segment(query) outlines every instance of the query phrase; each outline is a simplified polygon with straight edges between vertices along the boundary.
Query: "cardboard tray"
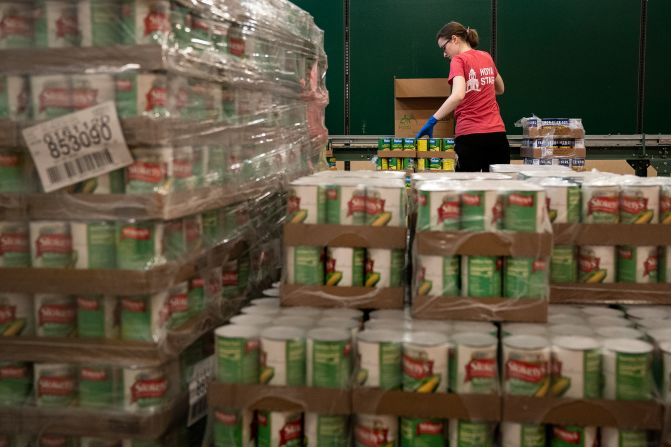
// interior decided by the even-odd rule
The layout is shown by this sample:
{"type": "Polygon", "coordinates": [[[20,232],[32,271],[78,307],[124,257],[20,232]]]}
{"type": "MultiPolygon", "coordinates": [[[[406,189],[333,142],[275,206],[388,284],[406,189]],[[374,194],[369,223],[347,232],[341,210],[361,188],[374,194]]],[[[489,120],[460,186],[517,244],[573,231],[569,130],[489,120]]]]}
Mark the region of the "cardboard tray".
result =
{"type": "Polygon", "coordinates": [[[383,158],[416,158],[418,153],[417,151],[411,150],[377,150],[377,156],[383,158]]]}
{"type": "Polygon", "coordinates": [[[585,148],[550,147],[542,148],[522,147],[520,149],[520,156],[528,158],[559,158],[564,157],[573,158],[586,158],[587,152],[585,148]]]}
{"type": "Polygon", "coordinates": [[[488,421],[499,421],[501,416],[500,396],[496,395],[460,395],[448,393],[433,393],[429,394],[415,393],[393,390],[384,390],[369,388],[357,388],[352,391],[352,409],[353,413],[392,415],[409,417],[470,419],[488,421]]]}
{"type": "Polygon", "coordinates": [[[553,224],[554,240],[555,245],[611,245],[660,246],[671,245],[671,225],[659,224],[553,224]]]}
{"type": "Polygon", "coordinates": [[[660,430],[663,426],[663,406],[658,402],[634,401],[597,400],[588,400],[557,398],[537,398],[521,396],[504,396],[503,400],[502,419],[506,421],[588,426],[601,426],[622,428],[660,430]]]}
{"type": "Polygon", "coordinates": [[[307,224],[294,224],[286,223],[283,230],[283,246],[309,245],[316,246],[333,246],[337,247],[406,249],[407,227],[375,227],[364,225],[307,224]]]}
{"type": "Polygon", "coordinates": [[[313,286],[282,284],[281,289],[281,306],[342,307],[365,309],[403,309],[405,298],[405,288],[395,288],[346,287],[328,286],[313,286]]]}
{"type": "Polygon", "coordinates": [[[166,194],[67,194],[63,193],[51,194],[0,194],[0,215],[9,217],[13,215],[24,216],[32,220],[118,220],[122,219],[163,220],[170,220],[224,207],[250,199],[262,193],[270,188],[279,187],[280,178],[271,178],[242,185],[237,185],[200,188],[192,191],[183,191],[166,194]]]}
{"type": "Polygon", "coordinates": [[[415,233],[415,246],[417,254],[451,256],[456,254],[467,255],[492,256],[526,256],[531,257],[550,256],[553,244],[553,235],[549,233],[492,232],[461,232],[457,231],[451,232],[426,231],[415,233]]]}
{"type": "Polygon", "coordinates": [[[456,159],[456,151],[424,151],[420,152],[417,152],[417,159],[429,159],[433,158],[446,159],[456,159]]]}
{"type": "Polygon", "coordinates": [[[143,295],[159,292],[192,278],[201,270],[211,266],[222,265],[227,259],[236,259],[242,255],[247,248],[246,242],[240,238],[219,245],[195,257],[185,260],[182,264],[170,263],[144,271],[120,270],[90,270],[47,268],[0,268],[0,283],[4,292],[15,293],[98,294],[102,290],[111,295],[143,295]]]}
{"type": "Polygon", "coordinates": [[[626,283],[594,284],[572,283],[570,284],[551,284],[550,291],[550,302],[554,304],[646,304],[671,305],[671,284],[640,284],[626,283]]]}
{"type": "Polygon", "coordinates": [[[50,408],[26,406],[22,407],[0,407],[0,432],[7,433],[35,433],[50,432],[75,436],[89,436],[113,438],[133,438],[150,440],[158,438],[164,434],[175,422],[186,420],[189,407],[188,395],[182,395],[161,411],[151,414],[137,414],[98,410],[87,408],[50,408]]]}
{"type": "Polygon", "coordinates": [[[306,411],[329,415],[342,415],[351,413],[351,394],[349,389],[336,389],[305,387],[283,387],[252,384],[248,385],[242,384],[223,384],[212,380],[208,387],[207,394],[209,407],[214,408],[219,407],[223,408],[250,409],[276,411],[291,411],[302,412],[306,411]]]}
{"type": "Polygon", "coordinates": [[[480,298],[433,296],[414,296],[412,300],[412,317],[419,319],[427,319],[493,321],[522,322],[547,322],[547,299],[517,299],[497,297],[491,298],[480,298]]]}

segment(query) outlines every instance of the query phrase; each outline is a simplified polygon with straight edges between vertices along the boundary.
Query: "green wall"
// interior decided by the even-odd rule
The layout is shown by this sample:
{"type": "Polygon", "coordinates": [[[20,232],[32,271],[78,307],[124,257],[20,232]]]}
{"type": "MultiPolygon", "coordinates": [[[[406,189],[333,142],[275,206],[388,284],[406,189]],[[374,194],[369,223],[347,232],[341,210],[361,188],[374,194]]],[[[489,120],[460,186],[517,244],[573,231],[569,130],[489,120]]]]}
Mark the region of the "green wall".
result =
{"type": "MultiPolygon", "coordinates": [[[[497,0],[497,65],[506,85],[506,93],[499,99],[508,134],[521,133],[514,126],[515,120],[533,113],[543,117],[561,116],[582,117],[588,134],[629,134],[638,132],[637,123],[641,0],[497,0]]],[[[492,35],[492,0],[350,0],[350,135],[392,134],[394,126],[393,105],[393,78],[447,77],[449,65],[435,44],[435,33],[446,21],[457,20],[480,31],[481,48],[490,52],[492,35]]],[[[648,0],[648,14],[643,132],[671,134],[671,82],[668,45],[671,41],[671,0],[648,0]]],[[[329,69],[326,81],[332,101],[327,110],[327,124],[331,134],[342,134],[344,120],[343,57],[344,24],[342,12],[343,0],[296,0],[297,4],[315,15],[317,24],[325,30],[329,69]]]]}

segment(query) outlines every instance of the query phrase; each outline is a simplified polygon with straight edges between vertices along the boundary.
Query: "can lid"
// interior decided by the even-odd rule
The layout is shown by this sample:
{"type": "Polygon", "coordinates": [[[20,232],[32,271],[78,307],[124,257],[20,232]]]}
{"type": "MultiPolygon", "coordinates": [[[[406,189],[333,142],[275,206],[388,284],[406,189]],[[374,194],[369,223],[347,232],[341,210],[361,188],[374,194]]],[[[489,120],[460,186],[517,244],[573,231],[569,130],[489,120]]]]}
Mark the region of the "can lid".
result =
{"type": "Polygon", "coordinates": [[[232,324],[221,326],[215,330],[215,334],[217,337],[228,338],[258,338],[260,332],[260,328],[253,326],[247,326],[232,324]]]}
{"type": "Polygon", "coordinates": [[[646,330],[657,329],[662,329],[667,328],[671,329],[671,319],[645,319],[636,321],[637,326],[642,328],[646,330]]]}
{"type": "Polygon", "coordinates": [[[307,336],[309,339],[321,341],[346,341],[351,340],[351,334],[347,331],[343,329],[338,329],[328,327],[330,328],[318,328],[310,330],[307,334],[307,336]]]}
{"type": "Polygon", "coordinates": [[[256,298],[256,299],[251,300],[250,305],[255,306],[264,306],[279,309],[280,305],[280,300],[277,298],[256,298]]]}
{"type": "Polygon", "coordinates": [[[295,327],[305,329],[310,329],[315,327],[315,320],[311,318],[299,316],[281,316],[273,320],[274,325],[283,326],[295,327]]]}
{"type": "Polygon", "coordinates": [[[548,323],[552,325],[557,325],[580,324],[584,322],[584,318],[578,315],[562,314],[556,314],[548,316],[548,323]]]}
{"type": "Polygon", "coordinates": [[[543,336],[547,335],[548,330],[547,326],[541,324],[525,323],[509,323],[502,326],[502,331],[504,336],[523,335],[539,335],[543,336]]]}
{"type": "Polygon", "coordinates": [[[568,305],[562,305],[552,304],[548,306],[548,315],[575,315],[582,316],[582,310],[576,307],[568,305]]]}
{"type": "Polygon", "coordinates": [[[322,310],[317,308],[310,307],[304,306],[298,306],[296,307],[288,307],[280,309],[280,315],[285,316],[298,316],[312,318],[318,318],[322,315],[322,310]]]}
{"type": "Polygon", "coordinates": [[[279,288],[281,283],[282,282],[278,281],[273,283],[272,283],[271,287],[274,288],[279,288]]]}
{"type": "Polygon", "coordinates": [[[328,317],[347,318],[354,319],[359,321],[363,321],[363,311],[357,309],[345,308],[329,308],[322,311],[322,317],[328,317]]]}
{"type": "Polygon", "coordinates": [[[659,307],[655,308],[653,307],[649,307],[635,308],[631,307],[626,310],[628,316],[635,319],[663,319],[668,317],[669,315],[667,310],[663,308],[659,307]]]}
{"type": "Polygon", "coordinates": [[[272,321],[271,317],[260,315],[256,315],[243,314],[234,316],[230,319],[230,323],[237,325],[248,326],[252,326],[263,327],[269,325],[272,321]]]}
{"type": "Polygon", "coordinates": [[[409,334],[405,340],[405,342],[413,345],[430,346],[435,346],[444,345],[448,343],[448,337],[444,334],[436,332],[414,332],[409,334]]]}
{"type": "Polygon", "coordinates": [[[321,327],[325,327],[340,328],[350,330],[357,328],[361,325],[358,321],[348,318],[330,317],[320,319],[315,326],[321,327]]]}
{"type": "Polygon", "coordinates": [[[616,317],[609,317],[605,316],[603,317],[592,317],[588,318],[588,321],[591,326],[599,327],[608,326],[633,327],[634,323],[631,321],[624,318],[616,317]]]}
{"type": "Polygon", "coordinates": [[[373,343],[387,342],[400,343],[403,341],[403,337],[400,333],[388,330],[380,329],[367,329],[357,334],[357,340],[359,341],[373,343]]]}
{"type": "Polygon", "coordinates": [[[473,332],[464,332],[456,334],[453,338],[453,342],[458,345],[461,345],[473,347],[495,347],[497,343],[497,338],[491,335],[485,333],[473,332]]]}
{"type": "Polygon", "coordinates": [[[622,310],[606,307],[590,306],[582,309],[582,312],[589,317],[605,316],[608,317],[623,317],[624,313],[622,310]]]}
{"type": "Polygon", "coordinates": [[[305,330],[297,328],[284,326],[273,326],[266,329],[261,332],[261,338],[276,340],[300,340],[305,339],[305,330]]]}
{"type": "Polygon", "coordinates": [[[635,354],[640,354],[652,352],[653,346],[649,343],[640,340],[620,338],[606,340],[604,343],[604,347],[608,350],[616,352],[635,354]]]}
{"type": "Polygon", "coordinates": [[[267,289],[262,292],[263,295],[267,297],[279,297],[280,295],[280,290],[277,288],[270,288],[272,289],[267,289]]]}
{"type": "Polygon", "coordinates": [[[370,312],[369,317],[370,320],[382,320],[380,319],[389,320],[409,320],[410,318],[407,313],[403,310],[395,309],[381,309],[370,312]]]}
{"type": "Polygon", "coordinates": [[[581,336],[594,336],[594,331],[590,327],[573,324],[559,324],[557,325],[550,325],[549,330],[550,334],[557,336],[567,335],[568,336],[572,335],[581,336]]]}
{"type": "Polygon", "coordinates": [[[545,348],[549,346],[549,340],[545,337],[540,336],[536,335],[513,335],[515,336],[506,337],[503,341],[504,346],[519,349],[529,349],[529,350],[545,348]]]}
{"type": "Polygon", "coordinates": [[[671,340],[669,341],[665,341],[659,344],[660,348],[663,352],[671,354],[671,340]]]}
{"type": "Polygon", "coordinates": [[[370,320],[366,321],[364,325],[365,329],[369,329],[373,330],[382,329],[394,330],[411,331],[414,327],[412,320],[397,320],[377,319],[375,320],[370,320]]]}
{"type": "Polygon", "coordinates": [[[572,350],[591,350],[600,348],[600,343],[595,339],[590,337],[578,336],[561,336],[553,338],[553,344],[558,347],[565,349],[572,350]]]}
{"type": "Polygon", "coordinates": [[[603,327],[599,327],[595,329],[596,334],[604,338],[621,338],[642,339],[645,335],[640,331],[629,327],[609,326],[605,326],[603,327]]]}
{"type": "Polygon", "coordinates": [[[450,334],[452,330],[452,326],[449,322],[445,321],[435,320],[413,320],[416,324],[413,325],[413,330],[416,332],[436,332],[444,334],[450,334]]]}
{"type": "Polygon", "coordinates": [[[241,313],[251,315],[259,315],[273,317],[278,315],[279,311],[280,310],[272,307],[264,306],[248,306],[241,309],[241,313]]]}
{"type": "Polygon", "coordinates": [[[668,341],[671,341],[671,328],[663,328],[661,329],[653,329],[648,331],[647,334],[653,339],[658,342],[670,340],[668,341]]]}
{"type": "Polygon", "coordinates": [[[453,324],[453,333],[470,332],[490,334],[497,329],[495,325],[491,323],[487,322],[478,322],[472,321],[464,322],[460,321],[453,324]]]}

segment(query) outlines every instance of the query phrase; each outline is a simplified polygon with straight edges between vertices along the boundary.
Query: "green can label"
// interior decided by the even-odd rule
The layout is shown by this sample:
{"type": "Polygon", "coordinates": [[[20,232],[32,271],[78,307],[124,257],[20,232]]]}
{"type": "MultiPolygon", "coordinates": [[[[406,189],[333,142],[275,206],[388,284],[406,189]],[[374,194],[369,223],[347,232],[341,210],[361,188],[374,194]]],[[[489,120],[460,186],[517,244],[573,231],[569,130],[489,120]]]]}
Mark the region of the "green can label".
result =
{"type": "Polygon", "coordinates": [[[244,447],[252,445],[252,440],[248,438],[251,431],[244,425],[250,423],[250,421],[246,421],[241,411],[233,410],[214,410],[214,426],[213,431],[215,447],[244,447]]]}
{"type": "Polygon", "coordinates": [[[304,386],[306,379],[306,344],[304,340],[272,340],[264,338],[262,342],[262,350],[260,358],[260,370],[259,383],[264,384],[284,386],[304,386]]]}
{"type": "Polygon", "coordinates": [[[436,419],[401,418],[401,447],[443,447],[445,444],[444,433],[445,435],[445,426],[443,421],[436,419]]]}
{"type": "Polygon", "coordinates": [[[292,185],[289,191],[289,195],[287,205],[288,223],[325,224],[326,220],[328,206],[327,203],[327,192],[324,187],[315,185],[292,185]]]}
{"type": "Polygon", "coordinates": [[[346,447],[349,445],[348,440],[349,435],[348,426],[348,418],[345,416],[332,416],[320,415],[307,413],[305,423],[305,447],[346,447]]]}
{"type": "Polygon", "coordinates": [[[150,296],[138,296],[134,297],[121,297],[121,336],[123,340],[152,341],[153,337],[152,330],[152,300],[150,296]]]}
{"type": "Polygon", "coordinates": [[[416,148],[416,140],[413,138],[404,138],[403,141],[403,149],[406,150],[415,150],[416,148]]]}
{"type": "Polygon", "coordinates": [[[324,285],[324,269],[323,250],[321,247],[301,246],[296,246],[293,251],[294,257],[293,261],[294,265],[294,283],[306,285],[324,285]]]}
{"type": "Polygon", "coordinates": [[[520,428],[520,434],[521,440],[520,447],[546,447],[546,440],[545,427],[542,425],[538,425],[522,424],[520,428]]]}
{"type": "Polygon", "coordinates": [[[555,245],[552,250],[550,272],[551,277],[550,279],[552,283],[573,283],[577,282],[578,264],[576,247],[572,246],[555,245]]]}
{"type": "Polygon", "coordinates": [[[326,205],[327,223],[336,224],[365,225],[367,217],[366,200],[366,193],[365,188],[354,186],[331,185],[326,188],[326,205]]]}
{"type": "Polygon", "coordinates": [[[651,387],[650,378],[650,370],[651,358],[650,354],[638,354],[616,353],[615,388],[615,395],[617,400],[646,400],[650,398],[650,391],[651,387]]]}
{"type": "Polygon", "coordinates": [[[543,298],[547,296],[548,292],[548,268],[546,260],[542,259],[522,257],[507,257],[505,261],[504,278],[504,296],[508,298],[543,298]]]}
{"type": "Polygon", "coordinates": [[[310,344],[312,364],[311,377],[312,381],[309,385],[314,387],[335,388],[345,388],[349,385],[350,374],[352,369],[351,358],[351,341],[332,341],[310,340],[310,344]]]}
{"type": "MultiPolygon", "coordinates": [[[[0,192],[24,192],[25,190],[24,184],[27,180],[25,171],[26,163],[25,155],[18,152],[0,150],[0,192]]],[[[0,82],[3,80],[0,76],[0,82]]],[[[0,89],[2,86],[0,83],[0,89]]]]}
{"type": "Polygon", "coordinates": [[[429,139],[428,144],[429,151],[440,151],[442,148],[442,140],[440,139],[435,139],[431,138],[433,139],[429,139]]]}
{"type": "Polygon", "coordinates": [[[360,367],[356,376],[356,382],[361,386],[373,387],[383,389],[396,389],[400,387],[402,382],[402,348],[401,343],[389,342],[366,342],[359,340],[358,345],[358,354],[360,367]]]}
{"type": "Polygon", "coordinates": [[[288,447],[302,447],[303,443],[303,433],[301,415],[286,415],[283,413],[273,413],[265,411],[259,411],[257,418],[257,447],[273,447],[277,446],[288,447]]]}
{"type": "Polygon", "coordinates": [[[121,386],[119,372],[111,368],[99,367],[85,367],[80,367],[79,374],[79,405],[89,407],[107,407],[115,405],[120,399],[121,386]]]}
{"type": "Polygon", "coordinates": [[[361,248],[349,248],[344,247],[340,248],[327,248],[328,257],[326,261],[326,286],[356,286],[360,287],[364,285],[365,255],[365,249],[361,248]]]}
{"type": "Polygon", "coordinates": [[[101,222],[96,223],[72,223],[72,238],[73,238],[75,262],[76,268],[87,269],[113,269],[117,267],[116,249],[115,227],[113,223],[101,222]]]}
{"type": "Polygon", "coordinates": [[[224,383],[234,383],[253,384],[258,383],[259,379],[260,349],[259,339],[231,338],[218,337],[216,343],[218,364],[217,375],[218,380],[224,383]]]}
{"type": "Polygon", "coordinates": [[[68,406],[73,403],[76,397],[76,375],[71,367],[64,365],[35,365],[35,392],[38,405],[43,406],[68,406]]]}
{"type": "Polygon", "coordinates": [[[169,315],[167,323],[168,328],[177,328],[185,323],[195,314],[191,306],[189,298],[188,283],[182,283],[170,289],[168,300],[168,311],[169,315]]]}
{"type": "Polygon", "coordinates": [[[391,145],[392,150],[403,150],[403,139],[401,138],[393,138],[391,143],[392,147],[391,145]]]}
{"type": "Polygon", "coordinates": [[[656,247],[618,246],[617,272],[618,282],[627,283],[657,283],[658,277],[658,251],[656,247]]]}
{"type": "Polygon", "coordinates": [[[119,27],[119,14],[118,3],[105,0],[88,0],[79,3],[79,26],[81,34],[81,46],[93,46],[98,47],[109,46],[120,43],[121,39],[119,27]]]}
{"type": "Polygon", "coordinates": [[[463,289],[468,297],[496,297],[501,295],[501,275],[502,259],[498,257],[482,256],[464,256],[462,259],[462,283],[463,289]]]}
{"type": "Polygon", "coordinates": [[[391,139],[389,138],[379,138],[378,141],[378,150],[390,150],[391,148],[391,139]]]}
{"type": "Polygon", "coordinates": [[[451,436],[456,436],[456,442],[450,444],[454,447],[491,447],[493,443],[491,428],[488,423],[484,423],[465,421],[454,421],[455,426],[452,427],[454,432],[451,436]]]}
{"type": "Polygon", "coordinates": [[[540,214],[538,210],[538,197],[540,193],[535,191],[518,191],[507,194],[504,199],[503,228],[510,231],[531,232],[535,232],[540,230],[539,225],[540,225],[539,218],[540,214]]]}
{"type": "Polygon", "coordinates": [[[642,430],[636,431],[618,430],[618,447],[647,447],[649,444],[647,438],[647,432],[642,430]]]}
{"type": "Polygon", "coordinates": [[[149,222],[137,222],[135,223],[117,223],[117,234],[116,238],[117,246],[117,265],[119,269],[140,270],[145,270],[151,268],[158,260],[156,255],[162,251],[161,243],[162,233],[162,226],[149,222]]]}
{"type": "Polygon", "coordinates": [[[591,447],[592,445],[591,441],[595,441],[595,439],[587,439],[586,427],[572,426],[554,426],[552,429],[552,438],[551,447],[591,447]]]}
{"type": "MultiPolygon", "coordinates": [[[[189,282],[188,297],[189,305],[194,314],[198,314],[204,310],[206,306],[207,295],[205,290],[206,280],[202,277],[192,278],[189,282]]],[[[220,288],[216,280],[217,284],[212,284],[216,289],[220,288]]]]}
{"type": "Polygon", "coordinates": [[[222,215],[220,210],[213,210],[202,213],[203,237],[204,242],[207,247],[211,247],[219,243],[223,238],[223,228],[222,215]]]}
{"type": "Polygon", "coordinates": [[[103,296],[77,296],[77,320],[78,336],[81,338],[103,338],[112,336],[108,332],[108,328],[113,329],[119,325],[118,316],[115,301],[109,299],[103,296]],[[112,306],[111,310],[108,306],[112,306]]]}
{"type": "Polygon", "coordinates": [[[0,15],[3,25],[3,31],[0,37],[0,48],[28,48],[32,46],[33,42],[33,16],[34,12],[32,3],[24,4],[18,1],[0,5],[0,15]]]}
{"type": "Polygon", "coordinates": [[[25,224],[7,222],[9,223],[0,223],[0,266],[5,267],[29,267],[31,262],[30,256],[30,241],[28,228],[25,224]]]}
{"type": "Polygon", "coordinates": [[[505,371],[506,393],[513,395],[520,395],[538,397],[543,397],[547,396],[550,388],[550,376],[547,355],[541,353],[535,354],[521,354],[512,351],[509,355],[505,365],[505,371]]]}
{"type": "Polygon", "coordinates": [[[0,362],[0,403],[16,405],[23,403],[30,393],[33,383],[33,378],[31,369],[29,363],[17,362],[0,362]]]}

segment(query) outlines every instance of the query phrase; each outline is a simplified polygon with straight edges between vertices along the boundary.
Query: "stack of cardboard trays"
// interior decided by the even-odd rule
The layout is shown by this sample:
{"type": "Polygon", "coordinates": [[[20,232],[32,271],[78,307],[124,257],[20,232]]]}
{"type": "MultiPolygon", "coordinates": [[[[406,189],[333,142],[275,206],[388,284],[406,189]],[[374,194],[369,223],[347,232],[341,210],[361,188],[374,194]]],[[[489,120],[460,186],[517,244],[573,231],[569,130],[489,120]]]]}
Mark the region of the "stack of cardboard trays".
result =
{"type": "Polygon", "coordinates": [[[548,118],[544,119],[535,117],[523,118],[520,123],[523,128],[523,137],[520,150],[520,154],[526,165],[545,165],[564,166],[583,171],[585,164],[586,153],[585,142],[585,131],[580,118],[548,118]]]}

